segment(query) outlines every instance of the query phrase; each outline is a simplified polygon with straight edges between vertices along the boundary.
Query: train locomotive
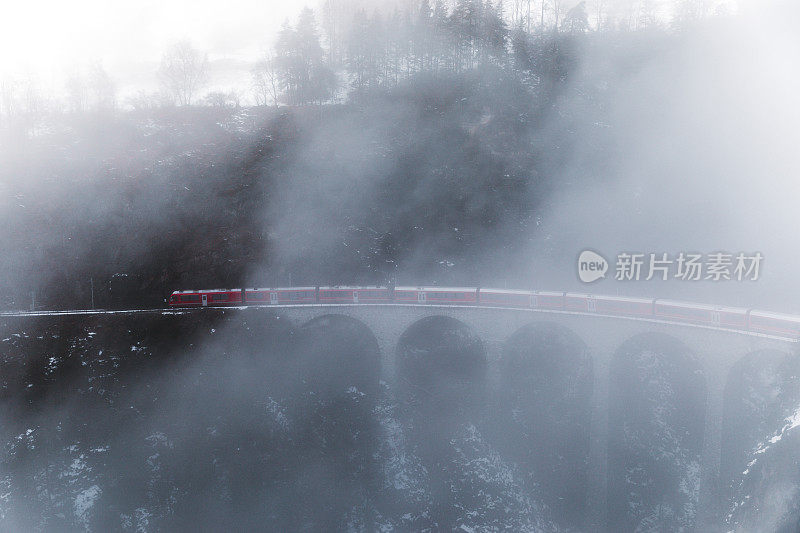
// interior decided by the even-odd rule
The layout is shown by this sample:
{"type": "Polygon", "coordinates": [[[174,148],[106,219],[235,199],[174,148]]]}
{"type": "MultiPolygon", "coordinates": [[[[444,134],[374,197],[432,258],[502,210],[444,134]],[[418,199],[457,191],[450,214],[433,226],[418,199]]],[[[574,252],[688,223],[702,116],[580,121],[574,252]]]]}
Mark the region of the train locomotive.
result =
{"type": "Polygon", "coordinates": [[[720,306],[661,299],[595,295],[568,292],[512,290],[487,288],[443,287],[417,287],[403,286],[391,287],[318,286],[308,287],[191,290],[175,291],[169,297],[168,306],[181,308],[206,307],[297,305],[425,305],[490,307],[595,314],[614,317],[647,319],[745,331],[767,335],[795,338],[800,334],[800,316],[767,312],[754,309],[720,306]]]}

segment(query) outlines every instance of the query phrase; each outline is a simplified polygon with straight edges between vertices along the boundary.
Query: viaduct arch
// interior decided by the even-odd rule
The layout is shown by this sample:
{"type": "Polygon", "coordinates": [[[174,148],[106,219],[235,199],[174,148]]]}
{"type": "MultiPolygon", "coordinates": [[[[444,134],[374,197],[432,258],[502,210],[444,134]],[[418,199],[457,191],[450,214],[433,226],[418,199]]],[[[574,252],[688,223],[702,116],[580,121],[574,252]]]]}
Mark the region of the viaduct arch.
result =
{"type": "MultiPolygon", "coordinates": [[[[678,365],[690,365],[697,378],[695,386],[688,393],[697,405],[697,420],[702,434],[697,443],[701,476],[699,480],[700,510],[709,508],[702,501],[715,498],[731,465],[721,465],[724,406],[729,379],[738,364],[760,358],[759,354],[788,361],[794,361],[794,347],[792,341],[730,330],[648,320],[636,320],[583,313],[545,312],[540,310],[435,306],[361,305],[290,306],[269,308],[253,308],[245,311],[278,313],[296,325],[319,325],[325,321],[346,319],[364,325],[378,345],[380,379],[390,383],[396,383],[401,365],[397,355],[404,339],[427,322],[439,320],[441,324],[459,325],[477,340],[485,357],[487,383],[495,385],[516,368],[528,368],[528,372],[547,372],[547,365],[583,364],[581,377],[588,383],[588,456],[586,505],[591,519],[589,526],[603,527],[609,523],[608,503],[609,457],[609,424],[618,420],[609,420],[609,400],[615,398],[613,388],[619,386],[619,360],[639,344],[655,341],[678,346],[685,357],[678,365]],[[525,338],[550,345],[564,360],[557,362],[537,359],[537,352],[521,350],[517,344],[525,338]]],[[[706,518],[698,516],[696,522],[700,528],[706,518]]]]}
{"type": "MultiPolygon", "coordinates": [[[[267,318],[288,320],[295,332],[302,330],[317,336],[333,325],[361,336],[358,361],[333,361],[329,368],[345,372],[349,364],[370,365],[372,371],[367,373],[387,383],[397,383],[401,338],[430,320],[457,325],[480,346],[483,379],[491,390],[516,372],[520,374],[516,389],[525,389],[524,376],[539,373],[554,375],[577,364],[581,370],[572,377],[585,381],[589,399],[573,398],[588,403],[588,458],[585,479],[588,522],[583,526],[590,530],[603,530],[613,517],[609,515],[609,424],[618,423],[619,413],[610,421],[620,387],[630,386],[620,380],[626,370],[621,361],[653,356],[651,344],[666,343],[681,355],[677,364],[697,376],[696,385],[681,393],[692,398],[691,404],[697,411],[703,439],[697,438],[699,463],[698,504],[699,513],[715,512],[707,502],[716,502],[740,467],[741,460],[753,447],[753,440],[764,439],[763,430],[736,440],[743,432],[731,415],[742,404],[752,407],[751,419],[767,416],[781,426],[781,402],[800,402],[800,359],[796,351],[796,339],[736,330],[651,319],[610,316],[589,312],[518,308],[461,307],[429,305],[372,304],[308,305],[233,308],[222,312],[243,313],[251,324],[267,318]],[[787,390],[786,398],[775,398],[773,377],[761,378],[765,367],[785,381],[778,388],[787,390]],[[759,392],[763,401],[753,406],[746,396],[751,391],[759,392]],[[559,361],[549,360],[540,354],[556,354],[559,361]]],[[[222,311],[214,308],[196,309],[112,311],[73,311],[0,314],[7,316],[36,316],[155,313],[174,314],[222,311]]],[[[697,530],[719,522],[718,517],[700,514],[693,520],[697,530]]],[[[315,371],[307,365],[301,369],[313,376],[315,371]]],[[[336,342],[349,342],[346,334],[336,342]]]]}

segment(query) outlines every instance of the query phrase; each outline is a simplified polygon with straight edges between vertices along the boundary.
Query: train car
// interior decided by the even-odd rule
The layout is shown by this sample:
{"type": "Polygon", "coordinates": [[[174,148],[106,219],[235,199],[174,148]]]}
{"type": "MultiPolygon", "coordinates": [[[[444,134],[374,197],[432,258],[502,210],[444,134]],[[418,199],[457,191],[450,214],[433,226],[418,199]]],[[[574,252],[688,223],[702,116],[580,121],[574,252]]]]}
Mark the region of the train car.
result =
{"type": "Polygon", "coordinates": [[[200,291],[185,290],[187,291],[173,291],[169,297],[168,304],[171,307],[195,307],[202,306],[200,291]]]}
{"type": "Polygon", "coordinates": [[[748,329],[748,310],[741,308],[709,305],[668,300],[656,299],[654,303],[654,317],[667,320],[712,326],[739,329],[748,329]]]}
{"type": "Polygon", "coordinates": [[[565,293],[565,310],[596,313],[615,316],[632,317],[652,317],[654,312],[653,308],[654,300],[644,298],[613,296],[604,296],[575,293],[565,293]]]}
{"type": "Polygon", "coordinates": [[[568,311],[587,312],[592,312],[595,311],[593,298],[590,294],[576,293],[564,293],[564,310],[568,311]]]}
{"type": "Polygon", "coordinates": [[[316,291],[316,287],[294,287],[290,288],[257,288],[244,290],[245,297],[245,301],[248,305],[311,304],[317,303],[316,291]]]}
{"type": "Polygon", "coordinates": [[[795,338],[800,336],[800,316],[669,300],[597,295],[564,292],[434,287],[398,287],[393,290],[387,287],[303,287],[236,289],[188,290],[172,292],[168,300],[169,307],[193,307],[254,305],[335,304],[345,303],[352,304],[389,303],[433,305],[478,305],[492,307],[526,308],[583,312],[624,317],[648,317],[685,323],[752,331],[758,333],[795,338]]]}
{"type": "Polygon", "coordinates": [[[595,311],[594,312],[608,315],[628,317],[640,317],[649,318],[653,316],[654,312],[654,299],[650,298],[627,297],[615,296],[594,296],[593,299],[595,311]]]}
{"type": "Polygon", "coordinates": [[[749,313],[749,328],[752,332],[795,338],[800,334],[800,316],[766,312],[765,311],[751,310],[749,313]]]}
{"type": "Polygon", "coordinates": [[[422,287],[396,287],[394,291],[394,298],[395,302],[400,303],[430,305],[477,305],[477,288],[471,288],[422,287]]]}
{"type": "Polygon", "coordinates": [[[533,291],[531,297],[531,307],[544,310],[563,310],[564,308],[565,292],[541,291],[533,291]]]}
{"type": "Polygon", "coordinates": [[[329,304],[336,303],[388,303],[392,302],[391,291],[386,287],[319,287],[318,299],[319,303],[329,304]]]}
{"type": "Polygon", "coordinates": [[[529,308],[531,305],[531,299],[532,293],[529,291],[524,291],[486,288],[477,289],[478,304],[482,306],[501,307],[529,308]]]}
{"type": "Polygon", "coordinates": [[[361,303],[390,303],[392,300],[392,291],[387,287],[360,287],[354,290],[354,299],[361,303]]]}
{"type": "Polygon", "coordinates": [[[198,290],[174,291],[171,295],[169,301],[169,305],[173,307],[194,307],[217,306],[235,306],[242,305],[242,289],[213,289],[211,290],[198,290]]]}

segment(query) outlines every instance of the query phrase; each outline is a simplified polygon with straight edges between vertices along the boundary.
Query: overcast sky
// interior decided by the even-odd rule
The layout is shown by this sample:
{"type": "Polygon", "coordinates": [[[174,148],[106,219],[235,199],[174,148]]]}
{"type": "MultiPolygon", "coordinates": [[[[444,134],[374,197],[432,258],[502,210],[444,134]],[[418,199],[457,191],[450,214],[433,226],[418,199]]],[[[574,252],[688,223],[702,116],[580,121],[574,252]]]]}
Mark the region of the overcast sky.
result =
{"type": "Polygon", "coordinates": [[[209,51],[210,60],[250,60],[271,45],[278,28],[287,17],[293,18],[305,4],[316,8],[316,2],[285,0],[74,0],[66,2],[49,0],[28,0],[4,6],[0,22],[0,74],[11,74],[17,77],[32,74],[45,87],[57,93],[66,73],[99,60],[123,90],[131,85],[141,84],[146,87],[155,82],[153,71],[166,47],[175,42],[188,37],[196,47],[209,51]]]}
{"type": "MultiPolygon", "coordinates": [[[[141,89],[153,91],[158,88],[155,72],[163,52],[171,44],[187,38],[198,48],[208,52],[211,63],[212,86],[217,89],[236,88],[246,91],[249,84],[249,64],[273,45],[276,32],[287,18],[293,21],[304,5],[317,9],[323,0],[21,0],[4,6],[0,15],[0,76],[10,76],[19,81],[31,78],[44,94],[63,95],[65,78],[72,72],[87,70],[89,65],[99,61],[115,81],[119,95],[123,98],[141,89]]],[[[335,0],[341,2],[384,7],[391,4],[416,3],[416,0],[335,0]]],[[[637,0],[604,0],[604,6],[629,6],[637,0]]],[[[568,8],[579,0],[561,0],[568,8]]],[[[509,11],[515,0],[506,0],[504,5],[509,11]]],[[[680,0],[661,0],[666,6],[680,0]]],[[[589,0],[589,9],[593,14],[594,2],[589,0]]],[[[734,0],[706,0],[712,2],[730,2],[734,0]]]]}

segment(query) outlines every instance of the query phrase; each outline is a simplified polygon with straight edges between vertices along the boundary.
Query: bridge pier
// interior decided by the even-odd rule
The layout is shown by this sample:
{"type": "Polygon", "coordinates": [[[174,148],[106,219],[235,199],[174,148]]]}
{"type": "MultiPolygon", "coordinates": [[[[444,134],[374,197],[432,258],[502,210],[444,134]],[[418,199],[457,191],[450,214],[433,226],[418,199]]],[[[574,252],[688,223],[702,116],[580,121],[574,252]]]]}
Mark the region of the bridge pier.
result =
{"type": "Polygon", "coordinates": [[[589,470],[587,492],[587,517],[586,530],[591,531],[605,531],[607,527],[607,479],[608,463],[607,459],[609,436],[609,419],[608,406],[609,394],[610,362],[613,356],[613,347],[606,346],[599,349],[590,349],[590,353],[593,363],[593,389],[592,393],[589,459],[589,470]]]}
{"type": "Polygon", "coordinates": [[[701,456],[701,475],[699,489],[697,525],[699,530],[712,532],[719,527],[720,522],[715,502],[718,506],[720,489],[719,485],[720,471],[724,392],[729,368],[724,371],[716,371],[712,375],[707,374],[707,396],[703,448],[701,456]]]}
{"type": "Polygon", "coordinates": [[[722,501],[721,470],[722,432],[724,413],[725,391],[733,366],[752,352],[768,348],[786,352],[787,343],[768,338],[727,336],[716,340],[703,342],[696,351],[698,358],[703,364],[703,370],[706,376],[707,391],[706,412],[703,447],[701,459],[701,474],[697,524],[698,530],[713,532],[726,530],[720,527],[726,509],[717,508],[722,501]]]}
{"type": "Polygon", "coordinates": [[[495,390],[499,391],[501,386],[503,370],[502,363],[502,359],[504,343],[496,339],[488,341],[484,340],[483,344],[487,363],[487,381],[491,390],[495,390]]]}
{"type": "Polygon", "coordinates": [[[380,352],[381,366],[380,373],[381,379],[387,383],[393,383],[395,379],[396,353],[399,340],[399,336],[390,336],[388,337],[378,338],[378,345],[380,352]]]}
{"type": "Polygon", "coordinates": [[[610,432],[620,428],[609,428],[610,369],[617,350],[629,339],[643,333],[663,333],[681,341],[700,363],[706,382],[705,416],[697,501],[699,511],[695,520],[697,531],[717,531],[720,523],[719,488],[724,392],[730,370],[735,363],[752,351],[771,348],[786,352],[792,341],[755,335],[741,332],[646,320],[635,320],[588,314],[538,311],[423,306],[310,306],[281,309],[298,325],[323,314],[341,314],[363,322],[373,332],[380,350],[382,380],[393,385],[396,381],[397,349],[403,333],[416,321],[434,315],[451,317],[464,323],[483,341],[489,381],[495,391],[502,387],[503,353],[507,339],[518,329],[532,322],[548,322],[569,328],[585,343],[592,362],[593,382],[587,491],[586,496],[587,516],[586,531],[606,531],[608,519],[608,447],[610,432]]]}

